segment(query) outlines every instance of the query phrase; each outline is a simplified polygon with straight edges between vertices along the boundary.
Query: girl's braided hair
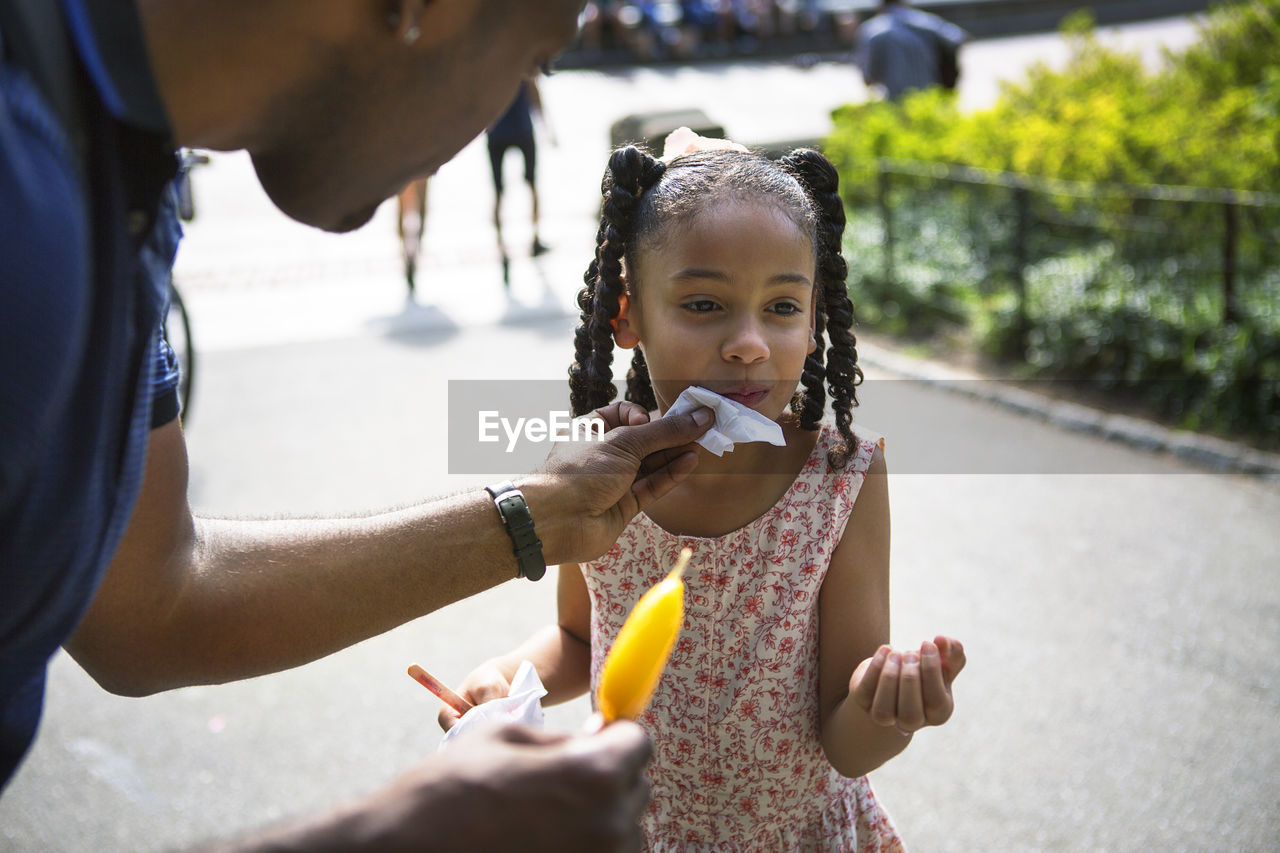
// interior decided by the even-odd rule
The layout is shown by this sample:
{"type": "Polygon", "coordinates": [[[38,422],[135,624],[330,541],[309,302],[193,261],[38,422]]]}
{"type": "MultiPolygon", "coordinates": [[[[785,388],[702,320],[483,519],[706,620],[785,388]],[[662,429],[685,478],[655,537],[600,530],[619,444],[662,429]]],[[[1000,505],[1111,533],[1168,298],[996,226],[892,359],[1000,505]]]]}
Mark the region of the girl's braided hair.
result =
{"type": "MultiPolygon", "coordinates": [[[[857,386],[864,376],[857,362],[853,309],[846,288],[847,266],[841,252],[845,219],[835,168],[820,152],[798,148],[775,162],[757,154],[731,150],[705,150],[683,155],[667,164],[631,145],[614,150],[602,182],[603,205],[595,256],[587,269],[578,299],[582,319],[575,332],[575,360],[569,371],[571,402],[574,417],[608,404],[616,395],[612,373],[614,341],[611,321],[619,314],[619,297],[624,294],[623,266],[634,272],[636,256],[641,247],[660,245],[672,225],[695,216],[712,202],[730,199],[767,199],[813,238],[816,262],[815,337],[818,345],[806,360],[799,390],[790,405],[805,430],[818,430],[829,391],[837,429],[844,442],[828,456],[833,467],[843,466],[854,443],[851,426],[857,386]]],[[[626,399],[653,411],[657,405],[641,349],[636,347],[627,377],[626,399]]]]}

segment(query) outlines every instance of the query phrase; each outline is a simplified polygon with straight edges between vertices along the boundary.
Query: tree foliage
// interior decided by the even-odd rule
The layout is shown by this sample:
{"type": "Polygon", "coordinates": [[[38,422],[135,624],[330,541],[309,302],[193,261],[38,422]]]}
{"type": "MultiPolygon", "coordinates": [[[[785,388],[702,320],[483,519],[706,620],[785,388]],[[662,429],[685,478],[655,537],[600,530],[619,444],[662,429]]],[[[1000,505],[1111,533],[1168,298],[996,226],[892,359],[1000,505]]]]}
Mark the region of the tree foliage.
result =
{"type": "Polygon", "coordinates": [[[838,108],[826,151],[839,166],[852,198],[865,197],[872,189],[876,158],[885,156],[961,164],[1064,180],[1107,183],[1166,184],[1280,192],[1280,0],[1249,0],[1215,7],[1201,26],[1199,42],[1180,53],[1167,52],[1164,68],[1150,72],[1137,55],[1107,48],[1099,42],[1087,12],[1071,15],[1061,30],[1070,43],[1070,62],[1060,71],[1041,63],[1031,67],[1024,80],[1005,87],[995,106],[963,115],[950,94],[940,89],[917,93],[899,104],[880,101],[838,108]]]}
{"type": "Polygon", "coordinates": [[[1151,70],[1137,56],[1103,47],[1086,13],[1073,16],[1062,26],[1072,57],[1062,71],[1036,64],[1020,82],[1006,86],[992,108],[962,114],[951,92],[920,92],[899,103],[875,102],[838,109],[826,150],[839,169],[849,212],[848,247],[851,291],[862,322],[889,332],[927,332],[943,327],[965,326],[988,351],[1013,356],[1028,375],[1084,379],[1115,388],[1185,427],[1252,436],[1270,447],[1280,443],[1280,203],[1243,200],[1221,190],[1280,195],[1280,0],[1245,0],[1215,7],[1201,25],[1198,42],[1151,70]],[[924,162],[884,164],[882,158],[924,162]],[[974,177],[974,168],[1000,174],[974,177]]]}

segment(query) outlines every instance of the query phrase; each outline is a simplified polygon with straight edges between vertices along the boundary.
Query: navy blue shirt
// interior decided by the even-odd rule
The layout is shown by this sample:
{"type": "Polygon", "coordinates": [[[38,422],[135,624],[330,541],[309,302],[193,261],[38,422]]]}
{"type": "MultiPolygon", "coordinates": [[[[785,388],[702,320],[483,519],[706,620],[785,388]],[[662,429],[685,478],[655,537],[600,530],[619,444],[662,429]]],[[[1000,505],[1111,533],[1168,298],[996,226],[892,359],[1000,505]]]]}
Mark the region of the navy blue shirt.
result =
{"type": "Polygon", "coordinates": [[[60,0],[77,58],[86,76],[82,117],[86,154],[77,159],[69,137],[30,75],[9,60],[0,65],[0,787],[11,777],[33,737],[41,709],[47,662],[80,620],[122,536],[140,488],[148,431],[177,415],[176,372],[159,330],[166,306],[168,277],[180,234],[170,182],[177,171],[170,127],[154,82],[133,0],[60,0]]]}

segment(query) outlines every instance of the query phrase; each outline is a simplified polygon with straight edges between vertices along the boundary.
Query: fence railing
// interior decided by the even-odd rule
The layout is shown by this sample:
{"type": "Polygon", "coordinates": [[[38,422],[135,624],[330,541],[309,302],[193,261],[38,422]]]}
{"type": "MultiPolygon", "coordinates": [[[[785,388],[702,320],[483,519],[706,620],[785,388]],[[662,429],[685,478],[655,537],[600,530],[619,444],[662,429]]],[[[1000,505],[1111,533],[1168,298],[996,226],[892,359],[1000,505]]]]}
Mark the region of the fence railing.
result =
{"type": "MultiPolygon", "coordinates": [[[[1246,420],[1259,419],[1280,430],[1280,195],[1188,187],[1083,184],[941,164],[887,159],[880,161],[874,191],[851,205],[847,247],[855,300],[861,316],[896,331],[923,331],[945,324],[967,327],[990,349],[1019,360],[1029,372],[1132,384],[1155,380],[1186,380],[1185,395],[1200,393],[1199,380],[1250,398],[1221,405],[1249,410],[1246,420]]],[[[1212,408],[1185,398],[1172,407],[1181,412],[1197,412],[1192,421],[1218,417],[1212,408]]]]}

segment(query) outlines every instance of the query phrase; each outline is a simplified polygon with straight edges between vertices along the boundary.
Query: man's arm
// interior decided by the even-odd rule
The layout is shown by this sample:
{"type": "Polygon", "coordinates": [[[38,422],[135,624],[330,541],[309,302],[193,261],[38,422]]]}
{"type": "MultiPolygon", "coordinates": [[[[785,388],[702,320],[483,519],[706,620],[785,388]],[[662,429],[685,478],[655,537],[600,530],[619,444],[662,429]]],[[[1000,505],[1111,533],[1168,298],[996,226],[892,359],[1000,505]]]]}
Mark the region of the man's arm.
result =
{"type": "MultiPolygon", "coordinates": [[[[176,420],[151,432],[143,487],[128,529],[86,615],[65,647],[108,690],[127,695],[141,695],[184,685],[235,680],[296,666],[326,655],[517,576],[511,542],[487,493],[479,490],[369,517],[341,519],[235,520],[193,518],[186,499],[188,468],[184,437],[176,420]]],[[[521,481],[549,564],[594,558],[607,549],[630,518],[692,471],[695,456],[684,447],[707,428],[688,416],[610,431],[604,440],[552,461],[545,470],[521,481]]],[[[612,426],[640,423],[635,412],[612,407],[605,419],[612,426]]]]}
{"type": "Polygon", "coordinates": [[[375,516],[348,519],[234,520],[192,518],[186,496],[188,468],[184,437],[176,421],[151,432],[144,484],[128,530],[87,613],[66,648],[107,690],[132,695],[193,683],[217,683],[292,667],[325,655],[516,576],[510,542],[486,493],[479,491],[375,516]]]}

